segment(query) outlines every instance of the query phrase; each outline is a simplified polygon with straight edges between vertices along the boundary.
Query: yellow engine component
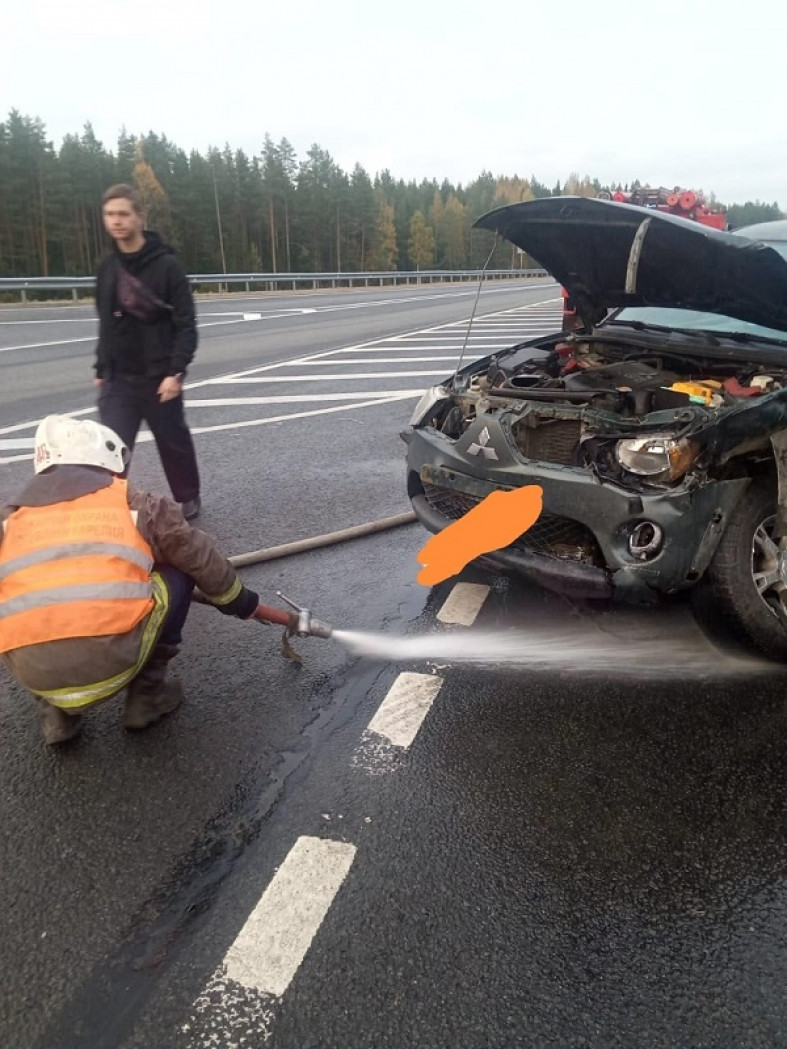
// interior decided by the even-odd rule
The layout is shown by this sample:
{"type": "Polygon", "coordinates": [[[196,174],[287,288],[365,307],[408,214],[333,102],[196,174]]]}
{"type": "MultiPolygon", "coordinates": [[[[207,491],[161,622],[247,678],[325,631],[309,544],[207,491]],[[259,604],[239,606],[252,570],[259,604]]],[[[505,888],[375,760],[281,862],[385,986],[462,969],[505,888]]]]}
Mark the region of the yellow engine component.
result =
{"type": "Polygon", "coordinates": [[[709,380],[701,382],[676,382],[669,388],[674,391],[683,393],[687,395],[696,403],[701,403],[707,406],[714,404],[714,399],[717,390],[721,388],[721,383],[714,380],[709,380]]]}

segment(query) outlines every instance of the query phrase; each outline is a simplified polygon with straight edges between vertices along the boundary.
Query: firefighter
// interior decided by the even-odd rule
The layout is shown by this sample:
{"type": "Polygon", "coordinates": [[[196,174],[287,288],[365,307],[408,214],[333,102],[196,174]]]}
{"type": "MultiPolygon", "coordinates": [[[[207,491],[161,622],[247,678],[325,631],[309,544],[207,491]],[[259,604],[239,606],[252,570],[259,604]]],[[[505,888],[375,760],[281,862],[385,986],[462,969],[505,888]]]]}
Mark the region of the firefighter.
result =
{"type": "Polygon", "coordinates": [[[233,568],[206,533],[189,526],[176,502],[133,489],[122,477],[131,453],[112,430],[96,422],[51,414],[40,423],[35,436],[34,477],[12,504],[0,513],[0,652],[14,677],[36,697],[43,738],[49,746],[71,740],[80,730],[83,710],[126,689],[123,722],[127,729],[144,729],[176,709],[183,698],[179,682],[167,679],[167,667],[178,651],[195,584],[219,611],[242,619],[257,618],[258,595],[242,585],[233,568]]]}

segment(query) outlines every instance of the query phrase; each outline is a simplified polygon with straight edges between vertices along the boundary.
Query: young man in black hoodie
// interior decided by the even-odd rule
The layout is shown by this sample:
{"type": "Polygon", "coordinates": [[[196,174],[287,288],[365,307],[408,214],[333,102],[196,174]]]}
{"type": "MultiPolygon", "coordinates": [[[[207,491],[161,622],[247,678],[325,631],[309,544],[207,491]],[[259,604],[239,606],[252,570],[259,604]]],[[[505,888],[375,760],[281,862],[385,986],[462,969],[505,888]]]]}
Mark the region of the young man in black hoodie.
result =
{"type": "Polygon", "coordinates": [[[106,230],[114,242],[114,251],[100,266],[97,277],[96,300],[99,322],[95,383],[99,388],[98,406],[101,423],[115,431],[132,450],[142,421],[146,421],[154,437],[171,490],[187,519],[193,519],[200,512],[200,480],[192,438],[185,420],[182,395],[183,380],[196,348],[197,338],[194,303],[187,276],[171,248],[163,243],[158,233],[144,229],[144,217],[138,194],[130,185],[120,184],[110,187],[103,195],[103,217],[106,230]]]}

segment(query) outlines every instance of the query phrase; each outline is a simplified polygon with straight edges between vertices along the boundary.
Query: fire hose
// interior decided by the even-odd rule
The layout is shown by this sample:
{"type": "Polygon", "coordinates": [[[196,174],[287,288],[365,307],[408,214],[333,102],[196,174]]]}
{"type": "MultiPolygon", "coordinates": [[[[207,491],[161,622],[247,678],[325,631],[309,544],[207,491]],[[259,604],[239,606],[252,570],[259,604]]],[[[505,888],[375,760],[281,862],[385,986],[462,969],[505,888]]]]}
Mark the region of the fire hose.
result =
{"type": "MultiPolygon", "coordinates": [[[[305,539],[229,557],[229,562],[236,568],[264,562],[306,552],[364,536],[380,533],[417,520],[413,511],[305,539]]],[[[301,658],[289,643],[292,636],[302,637],[313,636],[329,639],[333,632],[333,627],[314,617],[309,609],[300,606],[279,591],[275,592],[292,610],[259,604],[252,617],[263,623],[283,626],[282,654],[287,658],[301,663],[301,658]]],[[[204,594],[196,588],[191,598],[198,603],[209,603],[204,594]]]]}

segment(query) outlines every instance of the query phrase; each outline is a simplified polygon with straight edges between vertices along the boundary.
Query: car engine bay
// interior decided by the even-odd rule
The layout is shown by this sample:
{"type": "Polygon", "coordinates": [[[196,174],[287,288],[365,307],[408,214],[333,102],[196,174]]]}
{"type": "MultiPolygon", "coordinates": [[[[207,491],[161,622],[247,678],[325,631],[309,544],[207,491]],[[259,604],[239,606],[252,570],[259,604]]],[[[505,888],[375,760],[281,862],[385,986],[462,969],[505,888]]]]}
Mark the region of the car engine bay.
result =
{"type": "Polygon", "coordinates": [[[627,339],[616,333],[613,337],[598,330],[593,333],[524,344],[472,365],[456,376],[449,397],[432,416],[431,424],[450,440],[457,440],[482,413],[510,417],[510,431],[520,455],[529,460],[564,466],[590,468],[603,477],[632,488],[672,485],[687,475],[702,477],[713,463],[716,477],[729,475],[730,468],[721,468],[740,447],[757,457],[770,456],[769,437],[776,424],[787,417],[787,370],[753,362],[730,348],[708,352],[683,345],[665,346],[664,341],[627,339]],[[649,435],[658,435],[663,446],[666,432],[673,446],[665,451],[671,468],[658,471],[645,468],[649,435]],[[728,415],[732,424],[725,429],[719,422],[728,415]]]}
{"type": "Polygon", "coordinates": [[[557,341],[551,350],[525,359],[514,349],[509,360],[505,356],[489,358],[485,371],[474,373],[471,388],[492,398],[522,399],[535,402],[592,406],[598,410],[614,414],[622,420],[641,422],[651,413],[697,405],[716,410],[741,404],[746,399],[787,388],[787,372],[733,359],[722,360],[670,350],[656,351],[635,345],[625,346],[617,339],[613,342],[598,336],[557,341]]]}

